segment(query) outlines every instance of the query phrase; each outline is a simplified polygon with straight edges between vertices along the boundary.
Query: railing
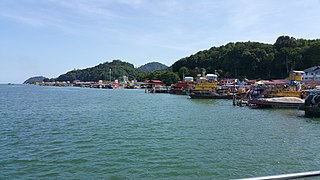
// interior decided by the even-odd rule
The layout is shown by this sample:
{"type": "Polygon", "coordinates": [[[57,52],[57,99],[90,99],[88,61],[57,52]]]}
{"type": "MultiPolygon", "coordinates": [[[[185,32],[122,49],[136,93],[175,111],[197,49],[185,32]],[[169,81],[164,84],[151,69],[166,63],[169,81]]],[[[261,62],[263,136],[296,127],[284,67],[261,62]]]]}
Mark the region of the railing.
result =
{"type": "Polygon", "coordinates": [[[276,175],[260,177],[249,178],[239,179],[237,180],[283,180],[296,179],[303,178],[314,177],[319,176],[320,178],[320,171],[311,171],[313,172],[308,172],[296,173],[288,174],[276,175]]]}

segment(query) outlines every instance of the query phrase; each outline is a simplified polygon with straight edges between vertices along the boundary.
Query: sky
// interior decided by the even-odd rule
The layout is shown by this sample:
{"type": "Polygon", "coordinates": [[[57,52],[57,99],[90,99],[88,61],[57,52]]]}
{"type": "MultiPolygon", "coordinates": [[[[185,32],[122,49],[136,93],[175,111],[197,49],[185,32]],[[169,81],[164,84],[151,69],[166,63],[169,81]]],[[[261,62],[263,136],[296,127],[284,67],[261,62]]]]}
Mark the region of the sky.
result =
{"type": "Polygon", "coordinates": [[[169,66],[179,59],[192,55],[199,51],[224,45],[230,42],[237,42],[254,41],[273,44],[279,36],[284,35],[307,39],[320,39],[320,0],[0,0],[0,83],[21,83],[30,77],[41,75],[50,78],[54,78],[73,69],[82,69],[117,59],[132,63],[136,68],[149,62],[159,62],[169,66]]]}

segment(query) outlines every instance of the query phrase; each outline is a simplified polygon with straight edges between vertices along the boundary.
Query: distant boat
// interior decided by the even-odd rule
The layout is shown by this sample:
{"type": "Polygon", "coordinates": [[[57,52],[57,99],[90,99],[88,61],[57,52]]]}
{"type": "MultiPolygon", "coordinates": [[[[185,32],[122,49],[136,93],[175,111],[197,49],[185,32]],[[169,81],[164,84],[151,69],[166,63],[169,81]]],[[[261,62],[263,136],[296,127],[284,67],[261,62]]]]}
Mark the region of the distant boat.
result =
{"type": "Polygon", "coordinates": [[[7,84],[9,85],[13,85],[15,84],[9,83],[7,84]]]}

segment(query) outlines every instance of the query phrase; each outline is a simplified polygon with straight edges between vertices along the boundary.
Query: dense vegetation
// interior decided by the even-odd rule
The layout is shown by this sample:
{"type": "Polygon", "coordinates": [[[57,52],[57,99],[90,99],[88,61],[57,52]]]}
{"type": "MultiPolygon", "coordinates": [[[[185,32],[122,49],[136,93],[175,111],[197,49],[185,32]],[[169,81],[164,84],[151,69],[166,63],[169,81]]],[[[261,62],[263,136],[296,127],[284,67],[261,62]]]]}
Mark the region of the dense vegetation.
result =
{"type": "Polygon", "coordinates": [[[195,54],[185,58],[183,58],[175,62],[172,66],[173,71],[179,73],[181,78],[181,67],[187,76],[195,76],[200,73],[205,69],[207,73],[214,73],[218,74],[222,77],[240,77],[269,79],[274,78],[285,78],[288,76],[288,72],[292,69],[301,70],[320,64],[320,40],[313,40],[297,39],[287,36],[280,36],[273,45],[256,42],[245,42],[229,43],[223,46],[217,47],[213,47],[208,50],[201,51],[195,54]]]}
{"type": "Polygon", "coordinates": [[[145,80],[146,79],[157,79],[163,81],[166,85],[170,85],[175,83],[179,81],[180,79],[177,73],[175,73],[170,70],[165,70],[161,71],[157,71],[148,73],[144,73],[141,78],[141,79],[145,80]]]}
{"type": "Polygon", "coordinates": [[[164,70],[168,68],[169,67],[161,63],[157,62],[151,62],[149,63],[148,63],[139,67],[138,70],[142,71],[143,72],[152,72],[157,71],[164,70]]]}
{"type": "Polygon", "coordinates": [[[132,64],[118,60],[115,60],[111,62],[106,62],[93,67],[80,70],[73,70],[61,75],[57,78],[56,77],[56,81],[71,81],[71,82],[75,80],[86,81],[111,80],[119,79],[120,80],[123,76],[127,76],[130,79],[138,79],[141,75],[142,72],[138,71],[132,64]]]}
{"type": "MultiPolygon", "coordinates": [[[[117,79],[121,81],[123,78],[123,76],[127,76],[130,81],[135,79],[139,81],[143,81],[147,79],[158,79],[164,82],[169,85],[178,81],[179,80],[179,76],[171,71],[167,70],[147,72],[143,72],[136,68],[132,64],[118,60],[115,60],[111,62],[106,62],[93,67],[80,70],[73,70],[61,75],[55,79],[45,79],[45,81],[69,81],[71,82],[75,80],[86,81],[91,81],[106,80],[108,81],[117,79]]],[[[144,66],[147,69],[152,69],[152,66],[155,65],[157,66],[161,63],[152,63],[144,66]]],[[[166,68],[168,67],[164,65],[166,68]]]]}

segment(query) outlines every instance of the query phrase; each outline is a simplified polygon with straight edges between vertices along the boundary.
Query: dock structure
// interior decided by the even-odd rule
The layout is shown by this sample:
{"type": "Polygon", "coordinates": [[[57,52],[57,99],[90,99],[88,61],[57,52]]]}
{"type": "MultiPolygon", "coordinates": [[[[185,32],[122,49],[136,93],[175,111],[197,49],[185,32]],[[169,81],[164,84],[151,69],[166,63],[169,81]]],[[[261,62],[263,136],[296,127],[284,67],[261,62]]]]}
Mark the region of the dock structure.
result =
{"type": "Polygon", "coordinates": [[[170,87],[164,85],[166,84],[159,80],[147,80],[141,84],[141,88],[145,88],[145,93],[169,93],[170,89],[170,87]]]}
{"type": "Polygon", "coordinates": [[[147,91],[150,93],[169,93],[170,92],[170,88],[168,87],[160,87],[156,88],[149,88],[147,91]]]}
{"type": "Polygon", "coordinates": [[[236,105],[241,107],[244,106],[248,106],[249,104],[247,100],[244,100],[240,99],[236,101],[236,105]]]}
{"type": "Polygon", "coordinates": [[[245,106],[249,106],[249,104],[248,100],[240,98],[236,96],[234,96],[233,103],[234,106],[238,106],[241,107],[245,106]]]}

